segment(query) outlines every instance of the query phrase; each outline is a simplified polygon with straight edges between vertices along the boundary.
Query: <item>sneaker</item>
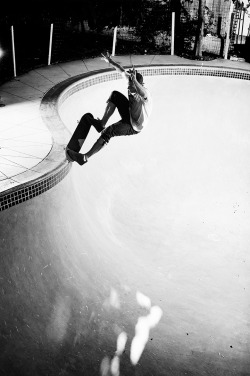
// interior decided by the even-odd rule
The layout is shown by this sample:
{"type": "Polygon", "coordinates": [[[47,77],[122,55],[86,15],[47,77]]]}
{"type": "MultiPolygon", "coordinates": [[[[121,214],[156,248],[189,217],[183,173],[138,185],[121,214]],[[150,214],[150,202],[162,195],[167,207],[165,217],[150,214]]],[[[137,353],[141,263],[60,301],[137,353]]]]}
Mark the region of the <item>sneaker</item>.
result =
{"type": "Polygon", "coordinates": [[[86,163],[87,163],[88,159],[87,159],[86,155],[79,153],[69,149],[67,149],[66,152],[67,155],[69,156],[70,160],[75,161],[80,165],[82,165],[86,163]]]}

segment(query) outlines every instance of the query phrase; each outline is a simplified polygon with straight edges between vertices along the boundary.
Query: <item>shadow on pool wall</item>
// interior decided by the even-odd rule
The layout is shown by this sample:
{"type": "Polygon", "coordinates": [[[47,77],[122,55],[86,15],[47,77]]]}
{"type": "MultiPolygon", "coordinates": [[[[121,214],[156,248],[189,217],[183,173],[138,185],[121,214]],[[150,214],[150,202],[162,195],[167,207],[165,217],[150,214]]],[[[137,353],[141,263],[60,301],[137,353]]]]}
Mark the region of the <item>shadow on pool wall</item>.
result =
{"type": "MultiPolygon", "coordinates": [[[[194,150],[196,138],[184,148],[188,133],[178,131],[171,149],[171,138],[165,145],[163,135],[158,142],[159,157],[145,155],[145,145],[149,146],[152,139],[149,134],[138,139],[120,140],[82,168],[74,164],[69,174],[56,186],[33,199],[6,210],[1,214],[0,223],[5,232],[1,240],[2,260],[0,270],[2,288],[1,305],[3,351],[0,356],[1,371],[7,375],[128,375],[246,375],[250,367],[248,356],[249,327],[247,293],[249,271],[247,254],[249,214],[245,205],[245,215],[233,202],[237,217],[219,216],[223,201],[215,205],[210,184],[206,189],[207,204],[214,204],[204,215],[203,188],[205,174],[203,165],[199,164],[197,181],[191,180],[197,173],[197,165],[192,166],[185,152],[194,150]],[[223,228],[225,222],[234,233],[215,231],[214,221],[223,228]],[[173,159],[165,158],[167,152],[179,153],[173,169],[173,159]]],[[[229,204],[236,183],[222,192],[229,204]]],[[[76,89],[72,87],[61,95],[68,99],[76,89]]],[[[169,71],[180,75],[181,67],[168,67],[169,71]]],[[[250,202],[244,197],[239,204],[250,202]]],[[[168,127],[173,138],[174,127],[168,127]]],[[[218,68],[216,76],[221,77],[222,73],[218,68]]],[[[194,73],[188,66],[187,75],[194,73]]],[[[53,113],[58,104],[55,99],[53,113]]],[[[216,176],[219,180],[221,171],[216,176]]]]}

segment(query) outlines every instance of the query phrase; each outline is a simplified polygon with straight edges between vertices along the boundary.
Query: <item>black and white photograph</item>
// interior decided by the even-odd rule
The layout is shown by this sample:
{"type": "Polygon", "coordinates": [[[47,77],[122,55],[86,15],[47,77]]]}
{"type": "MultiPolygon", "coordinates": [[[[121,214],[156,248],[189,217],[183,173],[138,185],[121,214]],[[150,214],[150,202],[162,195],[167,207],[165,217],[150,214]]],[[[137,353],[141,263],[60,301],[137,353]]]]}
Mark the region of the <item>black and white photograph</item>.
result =
{"type": "Polygon", "coordinates": [[[26,0],[13,2],[2,0],[0,7],[0,376],[250,376],[250,36],[250,0],[26,0]]]}

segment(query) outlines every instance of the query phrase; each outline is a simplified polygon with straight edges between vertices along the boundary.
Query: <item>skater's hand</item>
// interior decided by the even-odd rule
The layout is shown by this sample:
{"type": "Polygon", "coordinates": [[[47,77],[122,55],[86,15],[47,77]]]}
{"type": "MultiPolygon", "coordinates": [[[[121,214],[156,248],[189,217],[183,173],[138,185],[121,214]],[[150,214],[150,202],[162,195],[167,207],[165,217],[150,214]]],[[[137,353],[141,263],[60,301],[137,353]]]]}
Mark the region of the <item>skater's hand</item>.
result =
{"type": "Polygon", "coordinates": [[[119,73],[124,74],[125,74],[126,78],[129,78],[129,75],[122,66],[122,65],[116,62],[112,59],[110,54],[107,51],[106,53],[106,57],[103,53],[102,55],[101,53],[102,57],[101,59],[111,64],[119,73]]]}
{"type": "Polygon", "coordinates": [[[128,72],[130,76],[129,78],[131,82],[134,82],[136,79],[136,71],[133,65],[133,69],[129,69],[128,72]]]}
{"type": "Polygon", "coordinates": [[[133,68],[129,69],[128,72],[130,74],[131,74],[135,75],[136,73],[136,71],[133,65],[133,68]]]}
{"type": "Polygon", "coordinates": [[[102,56],[101,60],[103,60],[108,63],[111,61],[111,58],[109,53],[107,51],[106,56],[103,54],[101,54],[102,56]]]}
{"type": "Polygon", "coordinates": [[[129,74],[129,79],[131,82],[135,82],[136,78],[136,74],[135,70],[130,69],[128,72],[129,74]]]}

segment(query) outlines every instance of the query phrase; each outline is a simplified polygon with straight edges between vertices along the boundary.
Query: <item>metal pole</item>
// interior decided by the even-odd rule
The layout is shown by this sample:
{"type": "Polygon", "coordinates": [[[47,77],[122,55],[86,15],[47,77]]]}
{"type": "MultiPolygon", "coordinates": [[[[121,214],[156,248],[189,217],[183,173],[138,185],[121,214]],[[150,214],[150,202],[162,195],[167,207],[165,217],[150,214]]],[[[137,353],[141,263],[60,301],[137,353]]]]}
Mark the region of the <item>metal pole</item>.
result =
{"type": "Polygon", "coordinates": [[[16,77],[16,67],[15,52],[14,34],[14,30],[13,26],[11,26],[11,30],[12,44],[12,51],[13,63],[14,77],[16,77]]]}
{"type": "Polygon", "coordinates": [[[117,31],[117,25],[114,30],[113,40],[112,55],[113,56],[115,56],[115,49],[116,45],[117,31]]]}
{"type": "Polygon", "coordinates": [[[238,43],[239,41],[240,29],[241,23],[241,19],[242,11],[241,9],[238,13],[238,31],[236,39],[236,44],[240,44],[238,43]]]}
{"type": "Polygon", "coordinates": [[[233,20],[231,20],[233,9],[233,5],[234,7],[233,1],[231,0],[230,9],[228,17],[228,22],[226,32],[226,38],[224,54],[224,59],[226,59],[228,58],[228,54],[230,39],[230,31],[231,21],[233,20]]]}
{"type": "Polygon", "coordinates": [[[241,45],[242,43],[243,34],[244,24],[245,16],[245,12],[243,11],[242,27],[241,34],[241,45]]]}
{"type": "Polygon", "coordinates": [[[174,49],[175,33],[175,12],[172,12],[172,21],[171,36],[171,55],[174,55],[174,49]]]}
{"type": "Polygon", "coordinates": [[[50,65],[51,61],[51,58],[52,44],[53,28],[53,24],[51,24],[50,33],[49,49],[48,61],[48,65],[50,65]]]}

